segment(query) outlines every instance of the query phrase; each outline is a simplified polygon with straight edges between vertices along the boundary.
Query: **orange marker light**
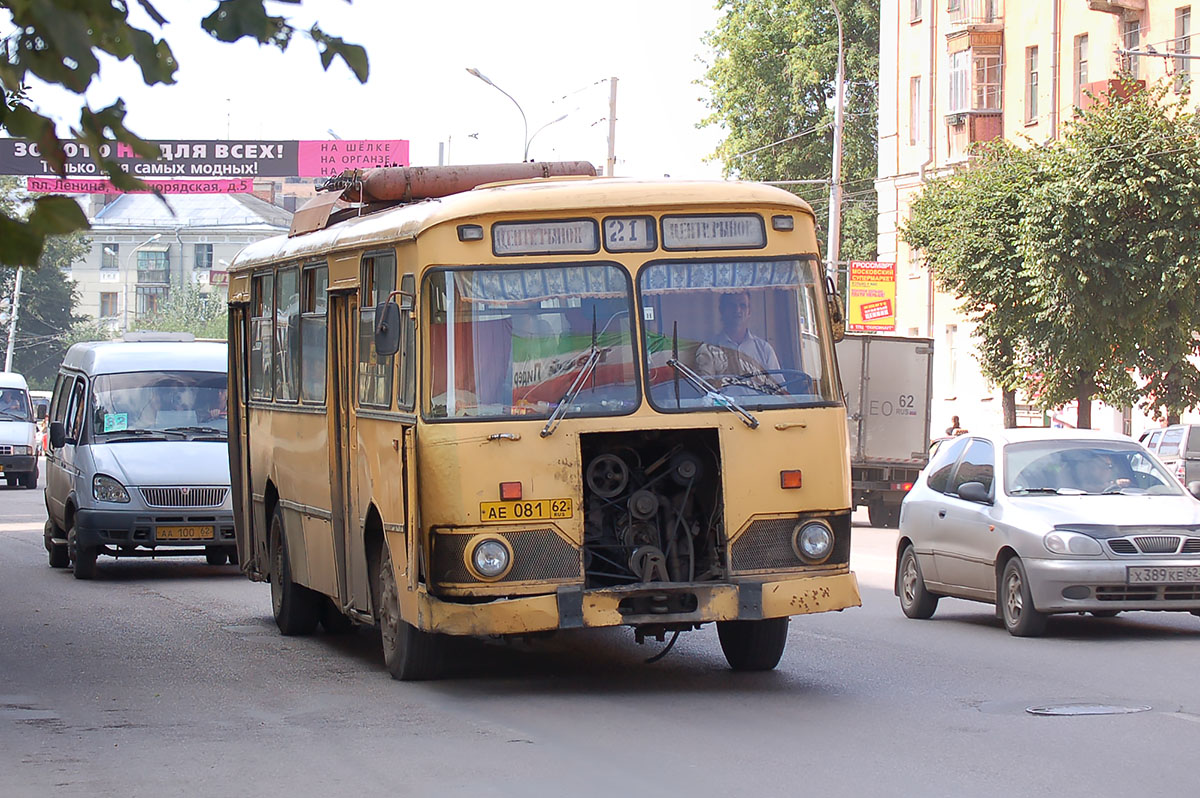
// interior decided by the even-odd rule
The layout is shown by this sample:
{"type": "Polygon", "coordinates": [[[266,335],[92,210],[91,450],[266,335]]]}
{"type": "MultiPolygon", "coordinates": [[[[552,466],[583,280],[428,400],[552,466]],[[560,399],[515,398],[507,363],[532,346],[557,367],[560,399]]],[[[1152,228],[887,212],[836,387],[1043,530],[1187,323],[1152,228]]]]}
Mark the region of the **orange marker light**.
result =
{"type": "Polygon", "coordinates": [[[780,480],[781,488],[786,489],[797,489],[802,487],[802,478],[801,471],[797,470],[785,470],[780,472],[780,480]]]}
{"type": "Polygon", "coordinates": [[[500,485],[500,496],[501,500],[505,501],[522,499],[522,482],[502,482],[500,485]]]}

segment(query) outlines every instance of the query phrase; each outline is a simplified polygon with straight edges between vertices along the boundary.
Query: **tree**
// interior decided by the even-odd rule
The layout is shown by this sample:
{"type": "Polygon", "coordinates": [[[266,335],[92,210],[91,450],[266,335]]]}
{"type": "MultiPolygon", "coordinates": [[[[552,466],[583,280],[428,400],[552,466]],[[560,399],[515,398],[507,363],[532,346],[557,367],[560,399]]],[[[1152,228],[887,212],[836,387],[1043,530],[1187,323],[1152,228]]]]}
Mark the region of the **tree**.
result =
{"type": "MultiPolygon", "coordinates": [[[[65,177],[63,144],[51,119],[33,110],[26,82],[30,76],[80,95],[81,109],[78,127],[72,127],[71,136],[87,145],[99,168],[120,189],[146,188],[143,183],[120,169],[114,160],[100,156],[101,145],[115,141],[126,144],[144,158],[155,159],[159,150],[124,127],[125,105],[120,99],[104,109],[93,110],[82,95],[101,71],[99,53],[136,63],[147,85],[172,84],[178,66],[167,41],[129,22],[129,2],[106,0],[0,0],[0,8],[10,14],[15,32],[2,42],[4,49],[0,56],[0,129],[8,135],[35,141],[48,162],[65,177]]],[[[87,229],[87,219],[77,204],[68,197],[44,196],[35,199],[28,214],[14,216],[0,208],[0,265],[29,265],[37,263],[48,236],[87,229]]],[[[220,41],[230,43],[248,37],[285,50],[298,32],[285,17],[267,14],[264,0],[215,0],[214,10],[201,22],[202,29],[220,41]]],[[[317,45],[322,65],[327,69],[339,57],[362,83],[368,78],[367,51],[313,26],[303,33],[317,45]]],[[[167,21],[148,0],[137,0],[137,5],[160,29],[167,21]]],[[[302,0],[280,0],[297,5],[302,0]]]]}
{"type": "Polygon", "coordinates": [[[1023,385],[1025,373],[1017,354],[1028,348],[1029,325],[1036,310],[1031,303],[1029,281],[1020,249],[1021,201],[1038,182],[1038,152],[1021,149],[1006,141],[998,139],[976,150],[970,168],[933,180],[911,204],[909,218],[901,227],[902,238],[914,249],[921,250],[939,288],[960,298],[962,311],[975,323],[973,334],[979,344],[978,355],[984,376],[1002,389],[1005,427],[1016,427],[1015,389],[1023,385]]]}
{"type": "Polygon", "coordinates": [[[172,287],[167,298],[154,313],[137,320],[134,325],[135,329],[169,332],[189,332],[200,338],[225,340],[227,336],[227,309],[222,296],[202,293],[195,285],[186,285],[179,287],[172,287]]]}
{"type": "MultiPolygon", "coordinates": [[[[725,176],[764,181],[831,178],[832,171],[833,129],[836,66],[838,50],[837,20],[829,0],[720,0],[725,15],[705,40],[716,54],[705,75],[711,112],[701,125],[721,125],[728,133],[714,155],[723,162],[725,176]]],[[[879,0],[836,0],[843,17],[846,85],[843,172],[844,197],[841,250],[846,258],[873,259],[877,249],[875,196],[879,30],[879,0]]],[[[787,186],[811,203],[821,228],[828,229],[828,186],[787,186]]]]}
{"type": "Polygon", "coordinates": [[[1079,402],[1079,426],[1090,427],[1090,406],[1093,396],[1115,406],[1141,405],[1172,417],[1200,403],[1200,372],[1191,359],[1200,356],[1200,283],[1196,272],[1200,241],[1200,126],[1196,114],[1186,109],[1186,96],[1175,99],[1167,82],[1140,91],[1129,81],[1121,90],[1110,92],[1072,121],[1061,143],[1044,149],[1041,184],[1023,201],[1022,250],[1031,278],[1032,299],[1039,308],[1037,346],[1031,350],[1030,374],[1041,374],[1038,385],[1047,403],[1058,406],[1073,398],[1079,402]]]}

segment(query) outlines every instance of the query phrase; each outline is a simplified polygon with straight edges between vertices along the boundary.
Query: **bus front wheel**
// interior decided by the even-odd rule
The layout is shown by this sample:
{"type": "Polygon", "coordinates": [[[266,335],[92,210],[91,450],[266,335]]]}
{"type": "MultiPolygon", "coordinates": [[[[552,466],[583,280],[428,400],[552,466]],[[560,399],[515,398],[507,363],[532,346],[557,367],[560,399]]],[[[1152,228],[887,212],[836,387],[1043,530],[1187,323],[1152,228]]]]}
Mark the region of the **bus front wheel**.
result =
{"type": "Polygon", "coordinates": [[[399,604],[399,592],[388,548],[384,543],[379,567],[377,595],[380,599],[377,611],[385,663],[392,678],[403,681],[426,680],[436,678],[441,675],[443,661],[442,642],[437,635],[419,630],[402,619],[399,604]]]}
{"type": "Polygon", "coordinates": [[[789,618],[785,617],[754,621],[732,621],[716,622],[720,645],[730,667],[736,671],[764,671],[774,669],[780,660],[786,644],[789,618]]]}
{"type": "Polygon", "coordinates": [[[320,617],[320,601],[322,596],[314,591],[292,581],[285,534],[282,507],[277,505],[272,518],[269,538],[271,562],[270,583],[273,615],[280,632],[287,636],[311,634],[315,630],[320,617]]]}

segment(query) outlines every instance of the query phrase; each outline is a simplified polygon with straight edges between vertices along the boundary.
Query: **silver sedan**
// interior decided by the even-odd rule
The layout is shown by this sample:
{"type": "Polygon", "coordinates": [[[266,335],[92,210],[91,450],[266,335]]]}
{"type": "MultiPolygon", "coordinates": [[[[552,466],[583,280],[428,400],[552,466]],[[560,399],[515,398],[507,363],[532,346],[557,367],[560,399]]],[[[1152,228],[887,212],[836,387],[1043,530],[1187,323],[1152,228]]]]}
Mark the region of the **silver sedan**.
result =
{"type": "MultiPolygon", "coordinates": [[[[1108,617],[1127,610],[1187,611],[1200,616],[1200,504],[1138,443],[1124,437],[1093,431],[1026,429],[979,435],[966,435],[940,446],[901,506],[895,589],[904,613],[911,618],[930,618],[942,595],[993,603],[1009,632],[1019,637],[1043,633],[1049,613],[1085,613],[1108,617]]],[[[1200,494],[1200,483],[1191,483],[1189,490],[1200,494]]]]}

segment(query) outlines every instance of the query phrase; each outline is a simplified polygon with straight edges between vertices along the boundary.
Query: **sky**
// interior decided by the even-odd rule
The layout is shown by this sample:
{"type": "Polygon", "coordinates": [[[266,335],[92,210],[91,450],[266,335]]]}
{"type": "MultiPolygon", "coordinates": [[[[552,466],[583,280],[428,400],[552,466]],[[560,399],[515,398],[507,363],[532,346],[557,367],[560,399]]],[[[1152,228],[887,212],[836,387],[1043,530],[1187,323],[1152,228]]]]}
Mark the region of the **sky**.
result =
{"type": "MultiPolygon", "coordinates": [[[[542,160],[586,160],[602,166],[607,158],[610,78],[617,77],[615,153],[617,176],[720,178],[720,165],[706,160],[722,138],[718,127],[697,128],[706,113],[706,88],[697,84],[710,60],[702,38],[719,20],[714,0],[610,0],[582,3],[571,0],[442,0],[436,3],[396,0],[307,0],[300,6],[268,2],[268,11],[290,17],[299,29],[307,29],[313,20],[327,33],[368,48],[370,79],[362,86],[339,59],[325,72],[312,41],[298,35],[286,53],[247,41],[231,45],[218,42],[200,30],[199,20],[216,5],[202,0],[155,0],[155,6],[170,22],[160,30],[135,9],[133,18],[154,34],[166,36],[180,65],[175,86],[149,88],[131,63],[105,59],[100,78],[85,95],[94,109],[124,97],[129,111],[125,124],[147,139],[408,139],[412,165],[521,161],[525,142],[519,105],[527,116],[531,158],[542,160]],[[467,68],[477,68],[516,101],[468,73],[467,68]]],[[[78,99],[60,90],[35,84],[32,100],[60,124],[61,136],[78,120],[78,99]]]]}

